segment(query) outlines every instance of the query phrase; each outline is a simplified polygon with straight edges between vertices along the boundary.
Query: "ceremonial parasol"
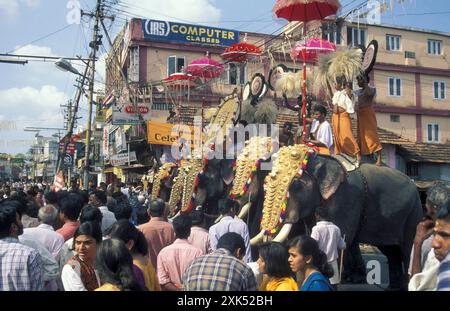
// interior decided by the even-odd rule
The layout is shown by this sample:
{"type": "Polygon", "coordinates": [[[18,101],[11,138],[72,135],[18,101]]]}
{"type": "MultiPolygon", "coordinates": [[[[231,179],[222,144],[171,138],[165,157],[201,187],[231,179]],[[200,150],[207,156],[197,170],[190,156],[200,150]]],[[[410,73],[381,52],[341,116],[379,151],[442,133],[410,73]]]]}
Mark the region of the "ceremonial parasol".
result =
{"type": "Polygon", "coordinates": [[[297,44],[291,51],[291,59],[298,60],[315,63],[319,55],[334,52],[336,51],[336,45],[326,40],[315,38],[306,40],[306,44],[297,44]]]}
{"type": "Polygon", "coordinates": [[[208,78],[208,79],[217,77],[221,75],[224,71],[224,66],[217,61],[208,57],[204,57],[193,60],[186,68],[186,73],[190,74],[196,77],[208,78]]]}
{"type": "MultiPolygon", "coordinates": [[[[303,28],[303,36],[305,40],[305,46],[306,44],[306,22],[314,20],[321,20],[328,16],[336,14],[336,13],[340,6],[339,0],[277,0],[273,10],[277,17],[285,19],[289,21],[301,21],[304,23],[303,28]]],[[[303,89],[304,97],[303,95],[302,105],[303,135],[303,141],[307,141],[306,132],[306,56],[303,56],[303,79],[304,77],[303,89]]],[[[305,48],[303,51],[306,52],[305,48]]]]}
{"type": "Polygon", "coordinates": [[[180,94],[182,94],[182,90],[184,92],[185,88],[187,88],[187,92],[188,100],[189,102],[190,94],[190,88],[195,86],[195,77],[190,74],[180,73],[173,73],[163,80],[164,85],[169,89],[171,89],[180,94]]]}
{"type": "Polygon", "coordinates": [[[225,52],[221,54],[221,57],[226,60],[232,62],[244,62],[250,59],[256,58],[256,57],[260,56],[262,52],[260,48],[252,44],[244,42],[242,43],[238,43],[231,46],[225,49],[225,52]]]}

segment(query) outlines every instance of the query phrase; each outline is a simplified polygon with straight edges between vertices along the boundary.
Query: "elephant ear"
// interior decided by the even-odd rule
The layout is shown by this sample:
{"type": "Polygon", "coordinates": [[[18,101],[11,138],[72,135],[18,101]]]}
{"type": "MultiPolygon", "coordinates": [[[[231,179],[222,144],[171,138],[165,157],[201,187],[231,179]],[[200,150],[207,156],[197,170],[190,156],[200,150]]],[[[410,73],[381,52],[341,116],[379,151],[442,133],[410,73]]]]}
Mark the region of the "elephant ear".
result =
{"type": "Polygon", "coordinates": [[[333,158],[328,156],[317,155],[308,163],[308,172],[313,175],[316,179],[318,184],[321,195],[324,200],[328,200],[337,190],[342,182],[344,182],[346,178],[346,174],[345,170],[341,164],[337,160],[333,158]]]}

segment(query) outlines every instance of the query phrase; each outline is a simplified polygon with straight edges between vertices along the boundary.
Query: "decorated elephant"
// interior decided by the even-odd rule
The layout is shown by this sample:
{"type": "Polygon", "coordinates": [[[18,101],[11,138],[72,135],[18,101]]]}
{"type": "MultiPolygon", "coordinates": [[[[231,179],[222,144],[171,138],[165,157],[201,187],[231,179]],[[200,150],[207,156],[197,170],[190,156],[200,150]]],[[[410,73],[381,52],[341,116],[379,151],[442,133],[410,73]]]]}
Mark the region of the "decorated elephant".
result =
{"type": "Polygon", "coordinates": [[[347,260],[343,271],[351,272],[356,267],[360,267],[360,272],[365,272],[359,247],[359,243],[371,244],[377,247],[388,257],[389,265],[390,286],[394,288],[403,288],[408,264],[416,227],[423,215],[419,194],[414,184],[409,177],[394,169],[367,164],[362,164],[359,169],[349,172],[334,157],[319,155],[302,144],[283,148],[278,152],[272,171],[266,178],[265,185],[266,194],[260,233],[252,239],[252,244],[256,244],[263,240],[265,236],[274,236],[275,241],[282,241],[291,236],[293,227],[314,214],[316,208],[320,206],[327,209],[330,221],[337,225],[345,236],[347,247],[345,258],[352,260],[352,268],[347,260]]]}
{"type": "Polygon", "coordinates": [[[158,171],[154,176],[153,184],[152,188],[151,199],[160,198],[166,202],[169,200],[174,182],[174,178],[178,175],[178,165],[174,163],[169,162],[163,164],[158,171]]]}
{"type": "Polygon", "coordinates": [[[189,158],[183,161],[179,169],[179,173],[175,180],[174,186],[169,201],[170,213],[174,216],[179,212],[184,213],[188,213],[195,207],[201,205],[208,219],[218,216],[217,208],[218,200],[226,195],[233,178],[231,169],[234,159],[226,159],[225,155],[225,151],[218,157],[211,155],[216,155],[220,152],[219,148],[226,140],[227,135],[231,125],[236,124],[239,113],[239,101],[236,95],[233,94],[224,98],[221,102],[216,113],[207,126],[203,134],[203,143],[201,147],[197,146],[192,151],[189,158]],[[218,145],[216,153],[216,144],[218,145]]]}

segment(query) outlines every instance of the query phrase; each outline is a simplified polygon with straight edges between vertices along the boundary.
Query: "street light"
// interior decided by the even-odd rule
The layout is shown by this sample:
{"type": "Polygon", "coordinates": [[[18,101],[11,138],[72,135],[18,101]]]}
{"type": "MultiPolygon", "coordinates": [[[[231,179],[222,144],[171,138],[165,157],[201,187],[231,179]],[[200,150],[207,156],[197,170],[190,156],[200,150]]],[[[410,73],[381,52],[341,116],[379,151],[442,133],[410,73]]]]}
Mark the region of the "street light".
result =
{"type": "Polygon", "coordinates": [[[78,72],[78,70],[72,66],[72,64],[67,60],[63,58],[59,58],[55,63],[55,66],[62,71],[66,72],[68,71],[77,75],[83,76],[82,75],[82,74],[78,72]]]}

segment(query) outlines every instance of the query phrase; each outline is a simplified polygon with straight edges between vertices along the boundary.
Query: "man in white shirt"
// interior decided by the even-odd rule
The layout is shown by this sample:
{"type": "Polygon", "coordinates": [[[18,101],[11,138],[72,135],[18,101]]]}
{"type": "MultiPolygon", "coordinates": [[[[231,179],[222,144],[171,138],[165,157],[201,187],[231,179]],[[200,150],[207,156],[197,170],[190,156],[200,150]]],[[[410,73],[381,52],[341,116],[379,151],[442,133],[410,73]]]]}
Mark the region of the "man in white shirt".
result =
{"type": "Polygon", "coordinates": [[[212,251],[216,250],[218,241],[222,235],[229,232],[233,232],[241,235],[244,240],[246,248],[246,252],[244,257],[244,261],[248,263],[252,261],[251,254],[249,234],[248,228],[247,224],[236,216],[236,212],[239,208],[239,203],[231,198],[226,198],[219,201],[219,213],[224,216],[218,223],[210,227],[209,232],[210,243],[212,251]]]}
{"type": "Polygon", "coordinates": [[[106,193],[100,190],[96,190],[91,193],[91,194],[89,198],[89,204],[98,208],[99,208],[102,213],[102,221],[101,225],[102,233],[105,234],[110,227],[117,221],[115,216],[113,212],[109,211],[108,207],[106,206],[107,202],[107,198],[106,193]]]}
{"type": "Polygon", "coordinates": [[[327,256],[327,262],[332,266],[334,273],[333,277],[329,279],[332,285],[340,284],[340,276],[338,268],[338,260],[339,256],[338,251],[346,248],[345,242],[342,238],[340,229],[330,221],[327,221],[328,215],[328,210],[322,207],[317,208],[315,216],[317,223],[312,229],[311,237],[315,239],[318,243],[320,248],[327,256]]]}
{"type": "Polygon", "coordinates": [[[38,227],[32,228],[28,228],[24,229],[23,236],[29,239],[35,240],[43,244],[46,248],[52,255],[55,260],[59,261],[59,254],[62,247],[64,243],[64,239],[62,235],[54,231],[53,225],[57,219],[58,215],[57,209],[51,204],[47,204],[46,206],[40,208],[38,214],[38,218],[41,223],[38,227]]]}
{"type": "Polygon", "coordinates": [[[311,128],[311,139],[308,141],[319,149],[319,153],[329,155],[333,152],[333,137],[332,130],[331,126],[329,122],[325,120],[327,113],[326,108],[322,105],[315,105],[313,108],[313,118],[311,128]]]}

